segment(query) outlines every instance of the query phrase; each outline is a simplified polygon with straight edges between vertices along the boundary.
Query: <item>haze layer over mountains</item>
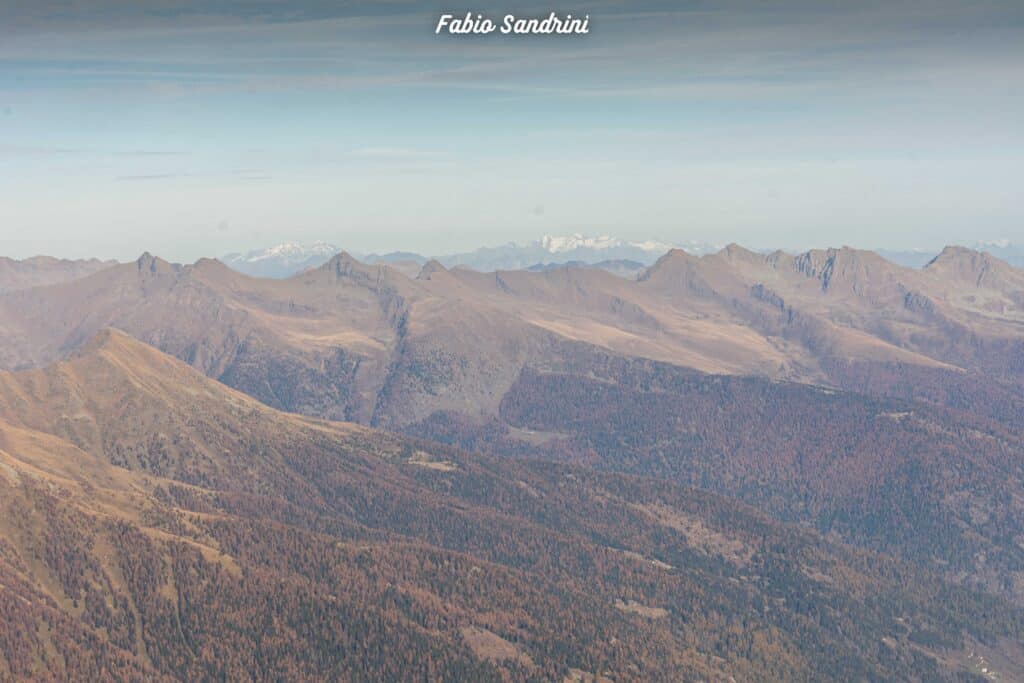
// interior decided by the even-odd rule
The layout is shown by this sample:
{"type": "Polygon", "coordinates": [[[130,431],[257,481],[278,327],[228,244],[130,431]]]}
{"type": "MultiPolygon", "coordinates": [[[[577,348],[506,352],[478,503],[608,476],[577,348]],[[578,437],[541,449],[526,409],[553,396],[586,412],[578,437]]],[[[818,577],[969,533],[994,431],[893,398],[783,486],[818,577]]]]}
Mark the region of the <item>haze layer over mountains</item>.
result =
{"type": "Polygon", "coordinates": [[[20,680],[105,675],[119,680],[205,678],[562,680],[970,680],[984,669],[1012,681],[1024,670],[1024,272],[988,253],[950,246],[920,268],[900,266],[872,252],[847,248],[764,254],[733,245],[701,256],[675,249],[618,275],[587,263],[483,272],[432,260],[366,263],[342,252],[286,278],[253,278],[210,258],[179,266],[148,254],[131,263],[12,261],[0,273],[0,501],[0,613],[15,635],[0,641],[0,673],[20,680]]]}
{"type": "MultiPolygon", "coordinates": [[[[641,268],[650,265],[672,248],[678,248],[698,256],[715,253],[725,246],[693,241],[670,244],[660,240],[629,241],[609,236],[591,237],[578,233],[565,236],[546,235],[540,239],[526,244],[511,243],[493,247],[482,247],[468,252],[433,256],[448,268],[460,266],[482,271],[542,268],[568,264],[586,264],[599,266],[628,277],[636,276],[641,268]],[[624,268],[622,262],[629,262],[629,268],[624,268]]],[[[328,242],[319,241],[311,243],[286,242],[267,248],[227,254],[219,259],[230,267],[246,274],[262,277],[284,278],[323,264],[343,249],[328,242]]],[[[351,254],[366,264],[386,263],[414,275],[431,257],[408,251],[393,251],[387,253],[351,254]]],[[[972,248],[988,253],[1019,267],[1024,266],[1024,249],[1006,240],[979,241],[972,248]]],[[[877,252],[893,263],[917,268],[926,265],[940,250],[918,249],[907,251],[884,249],[877,252]]],[[[775,249],[763,250],[760,253],[769,253],[775,249]]]]}

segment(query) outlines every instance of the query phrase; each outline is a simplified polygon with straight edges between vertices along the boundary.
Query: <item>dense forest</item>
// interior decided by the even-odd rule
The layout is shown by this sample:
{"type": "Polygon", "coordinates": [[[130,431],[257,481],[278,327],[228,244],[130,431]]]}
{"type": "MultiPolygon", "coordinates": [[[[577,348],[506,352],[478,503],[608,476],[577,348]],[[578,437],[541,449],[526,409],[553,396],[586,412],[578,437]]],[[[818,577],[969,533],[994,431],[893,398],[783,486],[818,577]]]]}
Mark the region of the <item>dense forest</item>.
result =
{"type": "Polygon", "coordinates": [[[779,523],[740,503],[674,483],[541,460],[479,455],[406,437],[276,413],[119,334],[54,370],[6,376],[0,386],[4,420],[0,425],[0,613],[0,678],[16,680],[451,680],[721,680],[974,680],[979,653],[1006,653],[1023,639],[1024,613],[1001,600],[946,581],[939,572],[836,543],[809,529],[779,523]],[[40,399],[31,406],[17,399],[28,391],[40,399]],[[66,420],[71,405],[78,410],[80,425],[66,420]]]}
{"type": "MultiPolygon", "coordinates": [[[[549,371],[525,370],[501,402],[500,417],[481,422],[443,411],[407,428],[408,433],[478,451],[579,463],[605,470],[655,477],[733,496],[763,509],[781,521],[806,524],[827,535],[939,569],[951,577],[1020,599],[1024,554],[1018,541],[1024,514],[1017,492],[1024,481],[1024,445],[1013,409],[984,416],[956,404],[971,401],[969,378],[952,375],[953,386],[941,384],[943,373],[921,373],[933,381],[932,401],[886,398],[760,378],[707,375],[661,363],[586,357],[586,361],[549,371]]],[[[861,380],[873,383],[877,394],[892,393],[899,380],[883,378],[879,367],[861,380]]],[[[1000,391],[1012,401],[1013,389],[993,387],[989,393],[1000,391]]],[[[856,369],[846,369],[852,383],[856,369]]]]}

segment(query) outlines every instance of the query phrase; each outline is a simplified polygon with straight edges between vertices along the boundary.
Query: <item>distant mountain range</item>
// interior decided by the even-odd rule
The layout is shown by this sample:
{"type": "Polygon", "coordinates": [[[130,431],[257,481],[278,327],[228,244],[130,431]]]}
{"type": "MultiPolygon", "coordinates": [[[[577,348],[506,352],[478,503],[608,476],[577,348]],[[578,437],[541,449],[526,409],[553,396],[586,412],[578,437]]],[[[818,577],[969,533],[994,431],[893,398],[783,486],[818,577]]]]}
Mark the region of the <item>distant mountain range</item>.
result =
{"type": "MultiPolygon", "coordinates": [[[[607,236],[590,237],[580,234],[560,237],[546,236],[527,245],[509,244],[497,247],[480,248],[468,253],[441,256],[436,259],[446,267],[463,266],[483,272],[502,270],[518,270],[538,265],[559,264],[570,262],[589,264],[612,261],[630,260],[649,266],[671,248],[680,246],[651,240],[639,242],[633,242],[607,236]]],[[[696,253],[708,253],[715,250],[715,246],[699,243],[685,245],[688,251],[696,253]]]]}
{"type": "MultiPolygon", "coordinates": [[[[283,280],[246,276],[211,258],[182,266],[145,253],[136,262],[103,266],[87,262],[8,263],[0,277],[0,445],[0,612],[14,625],[0,641],[0,661],[14,662],[14,680],[78,680],[80,671],[117,671],[116,680],[209,679],[384,680],[677,680],[876,680],[974,680],[982,667],[1002,680],[1024,680],[1024,272],[983,251],[948,246],[921,267],[903,267],[871,251],[843,248],[763,253],[732,244],[704,256],[672,248],[651,263],[608,256],[638,246],[577,239],[539,241],[545,258],[520,269],[483,272],[401,252],[357,260],[344,251],[283,280]]],[[[311,256],[288,245],[252,262],[303,262],[311,256]]]]}
{"type": "MultiPolygon", "coordinates": [[[[581,233],[567,236],[545,236],[526,245],[512,243],[495,247],[482,247],[469,252],[434,256],[438,262],[448,268],[460,266],[483,272],[502,270],[541,269],[571,264],[595,266],[623,276],[631,277],[639,273],[637,268],[623,266],[624,261],[638,263],[641,267],[651,265],[661,256],[672,248],[679,248],[698,256],[716,252],[724,246],[694,241],[671,244],[655,240],[629,241],[609,236],[589,237],[581,233]]],[[[325,242],[305,244],[286,242],[269,248],[225,255],[220,260],[237,271],[260,277],[285,278],[305,270],[319,266],[344,249],[340,246],[325,242]]],[[[410,275],[431,258],[412,252],[397,251],[381,254],[350,253],[365,264],[392,264],[410,275]]],[[[1018,267],[1024,267],[1024,248],[1005,240],[975,242],[973,249],[991,254],[1018,267]]],[[[880,249],[876,252],[892,263],[915,268],[923,267],[938,254],[938,250],[900,250],[880,249]]]]}
{"type": "Polygon", "coordinates": [[[286,242],[264,249],[251,251],[244,253],[231,253],[223,256],[220,260],[230,267],[241,272],[258,277],[281,278],[321,265],[342,249],[326,242],[315,242],[308,244],[302,244],[295,242],[286,242]]]}
{"type": "MultiPolygon", "coordinates": [[[[499,270],[517,270],[538,266],[561,265],[568,263],[596,265],[605,262],[633,261],[647,267],[674,246],[699,255],[715,251],[720,247],[698,242],[670,244],[652,240],[633,242],[608,236],[590,237],[580,234],[568,236],[547,236],[525,245],[512,243],[496,247],[482,247],[470,252],[433,256],[437,261],[446,267],[461,266],[484,272],[499,270]]],[[[317,242],[306,245],[288,242],[265,249],[224,255],[220,260],[233,269],[253,276],[281,278],[321,265],[342,251],[342,247],[323,242],[317,242]]],[[[430,258],[416,253],[398,251],[382,254],[363,254],[352,252],[353,256],[368,264],[414,265],[423,266],[430,258]]],[[[611,267],[619,270],[619,264],[611,267]]]]}
{"type": "Polygon", "coordinates": [[[97,259],[69,260],[40,256],[22,260],[16,260],[0,256],[0,292],[60,283],[76,279],[116,265],[115,261],[104,261],[97,259]]]}
{"type": "MultiPolygon", "coordinates": [[[[1007,240],[998,240],[994,241],[976,241],[971,248],[976,251],[986,253],[996,257],[1016,267],[1024,267],[1024,246],[1011,243],[1007,240]]],[[[878,249],[877,253],[893,263],[910,267],[919,268],[928,264],[936,255],[936,251],[923,249],[907,250],[900,250],[878,249]]]]}
{"type": "Polygon", "coordinates": [[[1024,268],[1024,245],[1012,243],[1008,240],[1004,239],[1002,240],[988,241],[981,241],[976,243],[974,249],[988,253],[1017,267],[1024,268]]]}
{"type": "Polygon", "coordinates": [[[580,261],[572,261],[561,263],[540,263],[525,269],[532,272],[545,272],[565,268],[590,268],[603,270],[627,279],[635,279],[648,267],[641,262],[624,259],[614,259],[592,263],[587,263],[580,261]]]}

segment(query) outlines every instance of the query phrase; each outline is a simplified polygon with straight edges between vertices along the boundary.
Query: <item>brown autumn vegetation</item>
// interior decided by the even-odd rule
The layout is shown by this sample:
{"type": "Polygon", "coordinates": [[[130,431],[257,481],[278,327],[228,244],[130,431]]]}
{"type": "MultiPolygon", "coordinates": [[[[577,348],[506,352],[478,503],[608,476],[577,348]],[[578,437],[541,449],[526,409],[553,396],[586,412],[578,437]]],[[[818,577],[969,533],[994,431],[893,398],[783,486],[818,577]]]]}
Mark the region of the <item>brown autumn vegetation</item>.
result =
{"type": "Polygon", "coordinates": [[[276,412],[119,333],[109,332],[64,364],[0,377],[0,675],[17,680],[105,679],[110,680],[557,680],[587,672],[614,680],[802,680],[961,679],[970,675],[967,642],[1020,642],[1024,614],[994,598],[945,582],[937,573],[827,541],[812,531],[779,524],[736,502],[671,483],[534,460],[486,457],[351,425],[323,422],[276,412]]]}

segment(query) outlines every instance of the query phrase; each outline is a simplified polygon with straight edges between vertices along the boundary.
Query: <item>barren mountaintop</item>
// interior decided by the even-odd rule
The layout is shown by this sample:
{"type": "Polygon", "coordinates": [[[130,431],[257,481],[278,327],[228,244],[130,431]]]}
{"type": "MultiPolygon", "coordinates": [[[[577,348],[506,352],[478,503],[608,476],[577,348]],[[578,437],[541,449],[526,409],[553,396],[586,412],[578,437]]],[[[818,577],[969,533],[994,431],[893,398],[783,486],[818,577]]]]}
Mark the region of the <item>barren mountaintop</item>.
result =
{"type": "Polygon", "coordinates": [[[0,352],[0,364],[8,368],[28,367],[61,359],[106,326],[115,326],[272,405],[296,412],[380,424],[399,424],[420,419],[439,409],[492,415],[501,397],[524,367],[556,366],[567,361],[565,349],[650,359],[708,372],[774,377],[842,387],[848,378],[836,370],[837,362],[873,367],[895,364],[988,377],[997,382],[1019,384],[1024,376],[1020,327],[1024,322],[1024,275],[989,255],[951,247],[922,270],[899,267],[872,253],[847,248],[812,251],[793,257],[780,253],[761,255],[732,244],[720,252],[700,257],[673,249],[632,282],[599,269],[578,267],[485,273],[427,263],[413,279],[387,264],[367,265],[342,252],[316,268],[282,280],[250,278],[207,258],[189,266],[173,265],[147,254],[134,263],[115,266],[67,284],[0,294],[0,325],[9,341],[0,352]]]}

